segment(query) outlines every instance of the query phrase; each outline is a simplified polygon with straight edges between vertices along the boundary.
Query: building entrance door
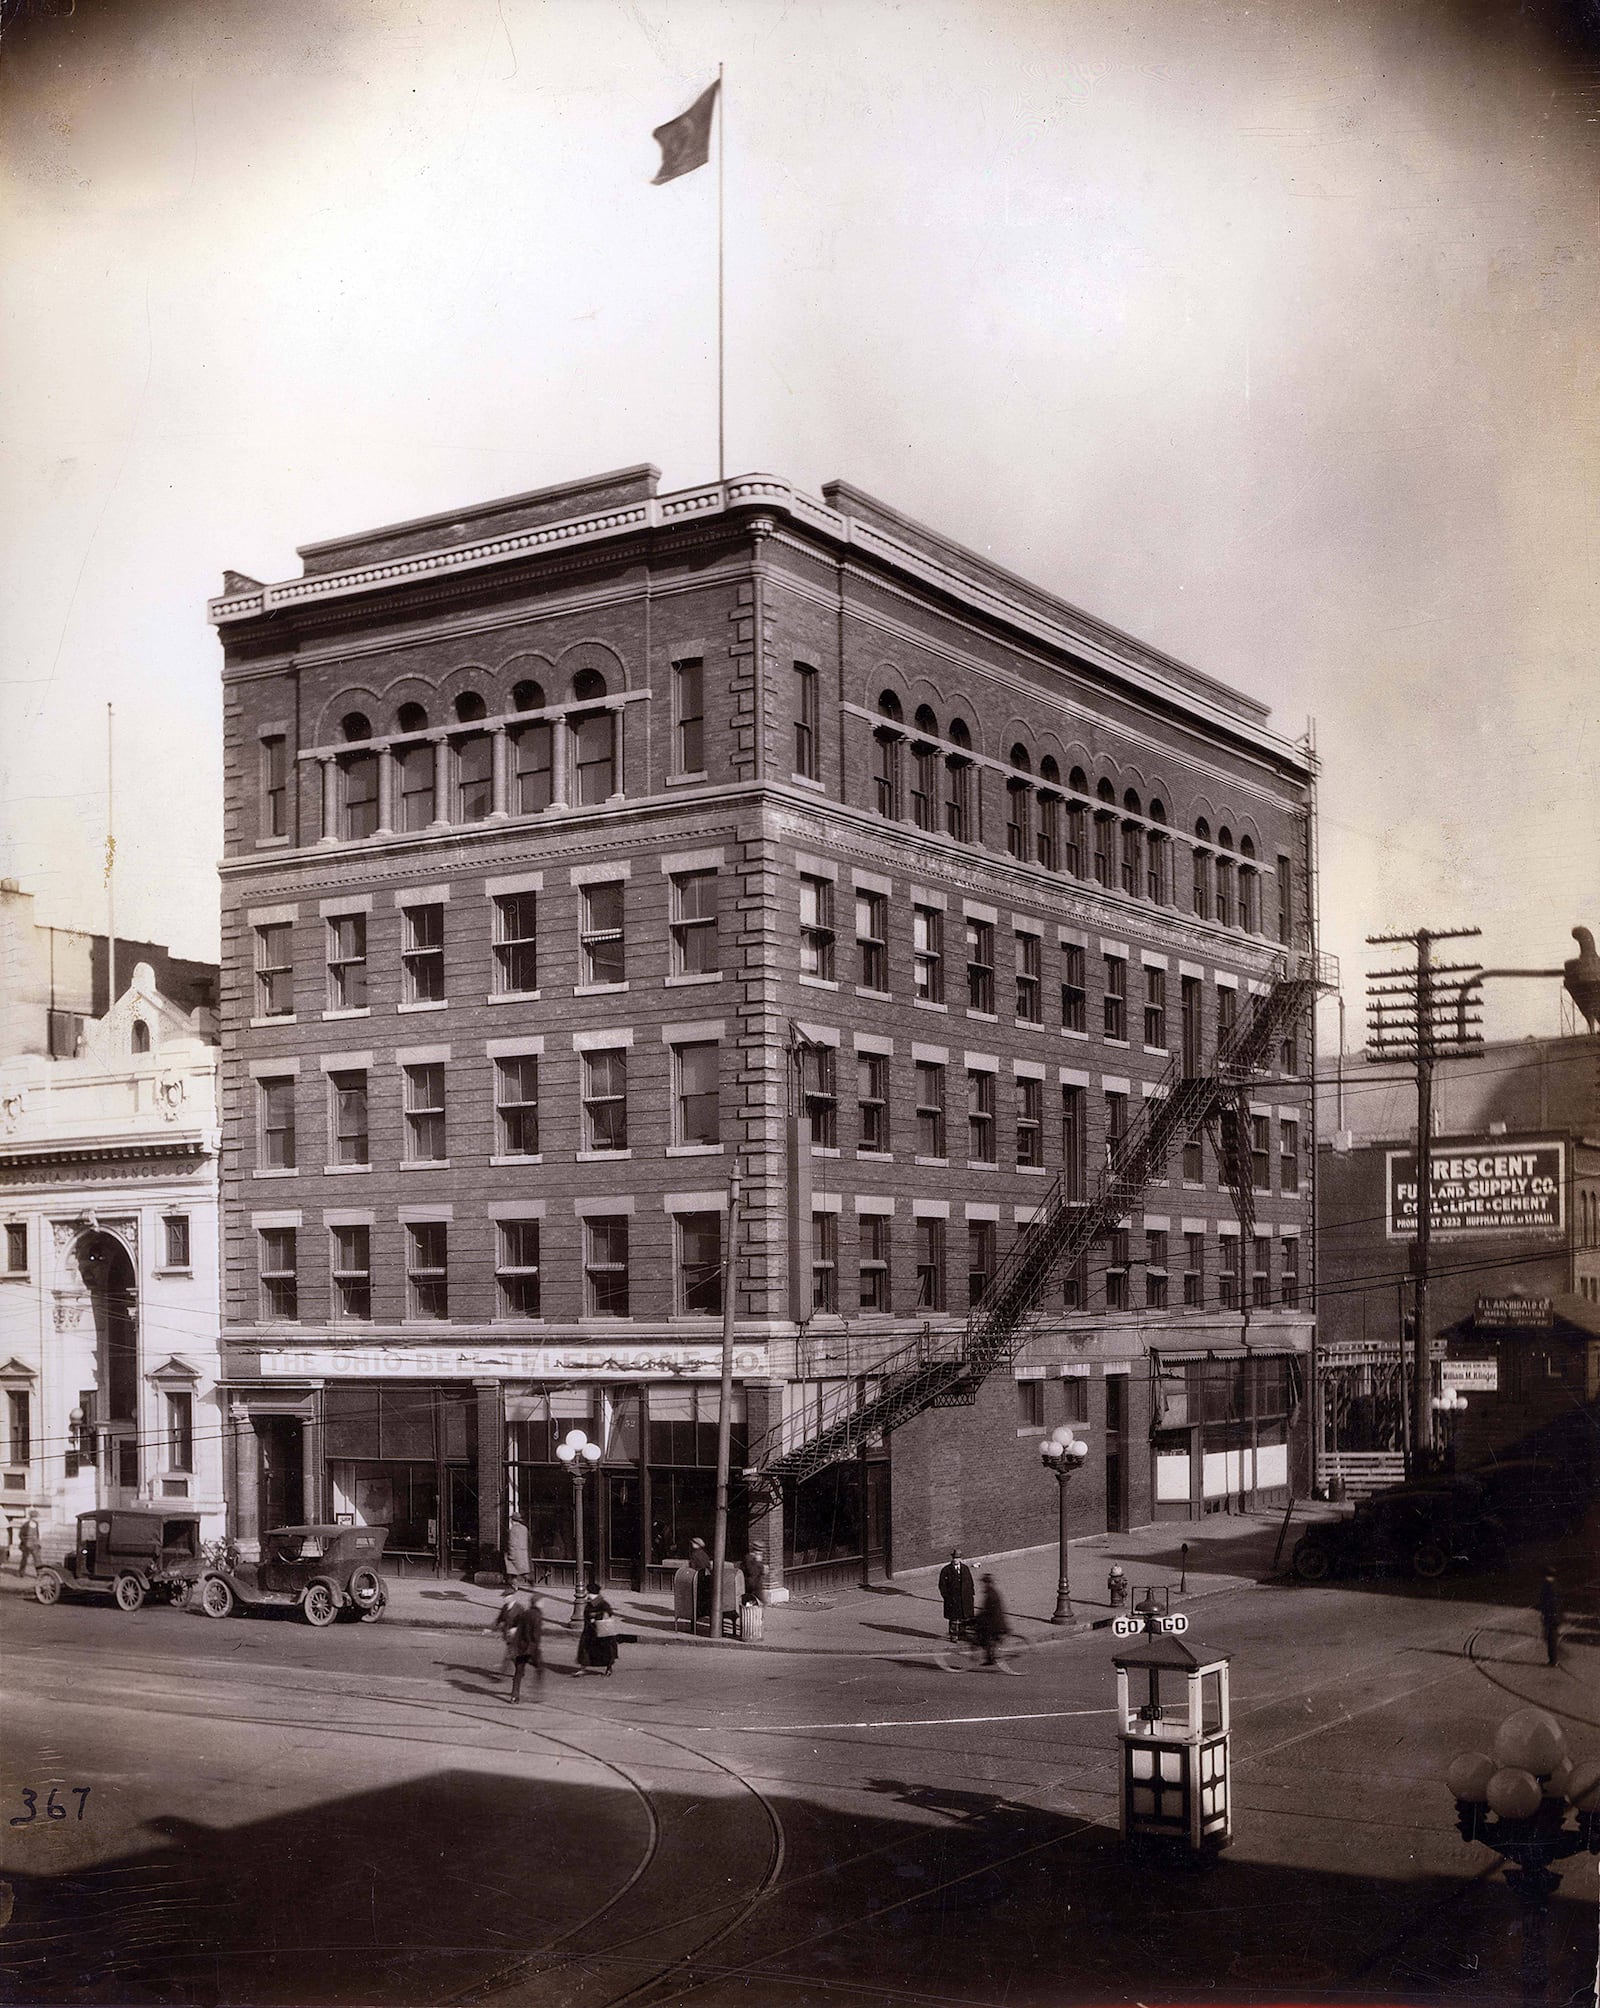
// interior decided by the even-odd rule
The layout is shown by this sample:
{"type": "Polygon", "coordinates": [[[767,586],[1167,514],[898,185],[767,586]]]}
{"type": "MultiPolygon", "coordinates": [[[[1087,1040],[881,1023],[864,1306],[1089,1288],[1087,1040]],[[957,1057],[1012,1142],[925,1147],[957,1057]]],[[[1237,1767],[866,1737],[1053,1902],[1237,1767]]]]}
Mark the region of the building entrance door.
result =
{"type": "Polygon", "coordinates": [[[1107,1532],[1121,1532],[1127,1529],[1127,1482],[1125,1452],[1128,1378],[1123,1375],[1107,1375],[1105,1382],[1106,1415],[1105,1432],[1105,1494],[1106,1526],[1107,1532]]]}
{"type": "Polygon", "coordinates": [[[614,1471],[606,1473],[606,1484],[603,1576],[606,1581],[633,1587],[640,1583],[640,1487],[637,1473],[614,1471]]]}
{"type": "Polygon", "coordinates": [[[276,1527],[304,1523],[303,1424],[299,1418],[287,1416],[257,1416],[254,1424],[258,1438],[259,1524],[262,1533],[276,1527]]]}
{"type": "Polygon", "coordinates": [[[440,1559],[447,1572],[453,1575],[468,1575],[476,1568],[479,1531],[478,1504],[478,1477],[475,1467],[451,1465],[446,1467],[446,1498],[445,1553],[440,1559]]]}

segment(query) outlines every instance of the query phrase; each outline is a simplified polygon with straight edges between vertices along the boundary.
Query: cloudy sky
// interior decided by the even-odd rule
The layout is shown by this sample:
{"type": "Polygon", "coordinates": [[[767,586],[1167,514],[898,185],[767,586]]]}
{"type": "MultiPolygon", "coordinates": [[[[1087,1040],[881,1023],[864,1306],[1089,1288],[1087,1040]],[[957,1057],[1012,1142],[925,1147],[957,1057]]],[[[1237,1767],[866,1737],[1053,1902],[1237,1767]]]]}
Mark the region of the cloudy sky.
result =
{"type": "MultiPolygon", "coordinates": [[[[712,175],[655,188],[652,132],[727,65],[729,468],[852,480],[1128,630],[1267,700],[1290,737],[1313,718],[1321,761],[1324,931],[1357,1009],[1366,932],[1476,922],[1490,964],[1560,964],[1574,920],[1600,926],[1600,41],[1589,0],[1255,0],[257,0],[17,0],[0,47],[0,869],[37,893],[42,919],[101,926],[106,703],[117,708],[118,926],[212,955],[220,809],[218,652],[203,611],[225,564],[268,579],[296,573],[295,544],[648,458],[678,487],[715,473],[712,175]]],[[[1554,985],[1491,989],[1490,1033],[1556,1030],[1554,985]]]]}

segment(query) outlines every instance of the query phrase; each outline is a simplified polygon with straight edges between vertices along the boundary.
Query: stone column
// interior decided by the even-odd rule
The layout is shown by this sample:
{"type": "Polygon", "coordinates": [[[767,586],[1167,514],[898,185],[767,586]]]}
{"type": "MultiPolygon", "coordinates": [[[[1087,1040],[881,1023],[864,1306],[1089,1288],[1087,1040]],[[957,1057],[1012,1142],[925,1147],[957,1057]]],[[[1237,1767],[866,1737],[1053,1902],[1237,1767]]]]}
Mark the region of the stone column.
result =
{"type": "Polygon", "coordinates": [[[433,829],[449,827],[450,746],[447,737],[441,737],[434,742],[435,778],[435,799],[433,820],[429,827],[433,829]]]}
{"type": "Polygon", "coordinates": [[[378,750],[378,825],[376,834],[381,836],[391,834],[394,826],[395,766],[392,748],[385,746],[378,750]]]}
{"type": "Polygon", "coordinates": [[[241,1544],[256,1544],[259,1539],[259,1461],[255,1433],[248,1406],[240,1401],[230,1404],[229,1415],[231,1466],[229,1532],[241,1544]]]}
{"type": "Polygon", "coordinates": [[[492,734],[492,783],[491,820],[503,820],[508,814],[508,784],[509,752],[508,735],[505,727],[496,727],[492,734]]]}
{"type": "Polygon", "coordinates": [[[337,840],[338,818],[338,766],[336,757],[323,757],[320,762],[321,780],[322,826],[319,840],[323,843],[331,843],[337,840]]]}
{"type": "Polygon", "coordinates": [[[565,717],[559,716],[551,719],[551,808],[563,808],[569,804],[568,777],[570,736],[565,717]]]}
{"type": "Polygon", "coordinates": [[[479,1381],[475,1384],[478,1493],[478,1533],[475,1578],[498,1581],[504,1572],[505,1562],[502,1541],[505,1441],[501,1387],[499,1381],[479,1381]]]}
{"type": "Polygon", "coordinates": [[[323,1434],[320,1397],[313,1395],[302,1424],[302,1500],[304,1516],[308,1524],[322,1521],[331,1516],[331,1500],[324,1498],[323,1434]]]}

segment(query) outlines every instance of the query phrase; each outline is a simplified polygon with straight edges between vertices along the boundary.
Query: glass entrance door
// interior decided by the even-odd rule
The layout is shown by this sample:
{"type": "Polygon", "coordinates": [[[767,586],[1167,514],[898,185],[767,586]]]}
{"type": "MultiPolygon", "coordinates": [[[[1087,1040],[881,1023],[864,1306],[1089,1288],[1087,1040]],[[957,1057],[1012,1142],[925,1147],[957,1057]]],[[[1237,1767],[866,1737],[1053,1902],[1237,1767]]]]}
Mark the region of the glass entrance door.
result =
{"type": "Polygon", "coordinates": [[[286,1416],[255,1417],[255,1427],[258,1439],[259,1525],[263,1533],[275,1527],[304,1523],[303,1425],[299,1418],[286,1416]]]}
{"type": "Polygon", "coordinates": [[[449,1573],[466,1575],[475,1568],[479,1529],[478,1516],[478,1478],[475,1466],[446,1466],[446,1486],[447,1508],[443,1564],[449,1573]]]}
{"type": "Polygon", "coordinates": [[[636,1473],[611,1471],[606,1474],[606,1523],[604,1534],[605,1580],[633,1587],[640,1583],[640,1486],[636,1473]]]}

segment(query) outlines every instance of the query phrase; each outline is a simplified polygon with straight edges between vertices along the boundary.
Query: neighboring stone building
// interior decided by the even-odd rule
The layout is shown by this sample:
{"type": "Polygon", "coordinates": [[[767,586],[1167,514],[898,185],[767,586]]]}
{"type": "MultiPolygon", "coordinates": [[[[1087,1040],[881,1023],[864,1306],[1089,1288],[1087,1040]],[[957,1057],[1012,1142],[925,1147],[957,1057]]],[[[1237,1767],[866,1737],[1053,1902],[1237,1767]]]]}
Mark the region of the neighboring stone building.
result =
{"type": "MultiPolygon", "coordinates": [[[[643,467],[304,549],[304,577],[268,587],[234,573],[210,611],[224,643],[227,851],[224,873],[225,1344],[238,1535],[302,1511],[388,1519],[396,1561],[432,1570],[493,1565],[515,1515],[547,1562],[571,1565],[572,1491],[554,1448],[575,1427],[603,1444],[587,1520],[603,1573],[639,1582],[710,1535],[725,1196],[734,1158],[745,1170],[737,1248],[735,1462],[913,1340],[960,1324],[1057,1175],[1088,1183],[1114,1133],[1311,943],[1311,765],[1254,704],[839,483],[819,501],[765,475],[663,496],[643,467]]],[[[1049,1539],[1056,1503],[1037,1456],[1042,1432],[1068,1418],[1088,1428],[1094,1453],[1073,1494],[1083,1531],[1278,1499],[1306,1483],[1301,1394],[1310,1345],[1310,1026],[1294,1027],[1252,1098],[1245,1144],[1260,1217],[1243,1253],[1210,1145],[1197,1139],[1094,1260],[1056,1284],[1045,1329],[969,1406],[929,1409],[867,1455],[790,1487],[760,1524],[793,1579],[1049,1539]]]]}
{"type": "Polygon", "coordinates": [[[4,1402],[0,1502],[10,1523],[37,1512],[49,1554],[67,1545],[76,1513],[103,1505],[158,1505],[179,1501],[202,1515],[206,1534],[222,1532],[223,1506],[218,1380],[218,1146],[215,1025],[208,1009],[183,1010],[159,992],[150,963],[127,964],[127,986],[108,1012],[75,1027],[72,1058],[0,1054],[0,1373],[4,1402]]]}
{"type": "MultiPolygon", "coordinates": [[[[1552,1425],[1570,1424],[1575,1445],[1600,1430],[1600,1230],[1600,1038],[1578,1037],[1490,1043],[1473,1056],[1438,1061],[1434,1081],[1434,1178],[1429,1297],[1429,1339],[1439,1360],[1435,1386],[1459,1386],[1468,1408],[1441,1428],[1461,1462],[1549,1442],[1552,1425]]],[[[1404,1462],[1406,1382],[1400,1354],[1400,1320],[1410,1316],[1410,1248],[1414,1233],[1415,1075],[1403,1065],[1346,1060],[1335,1081],[1321,1089],[1319,1368],[1319,1475],[1360,1486],[1399,1475],[1404,1462]]]]}

